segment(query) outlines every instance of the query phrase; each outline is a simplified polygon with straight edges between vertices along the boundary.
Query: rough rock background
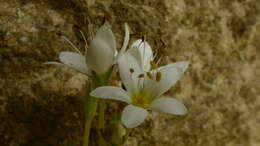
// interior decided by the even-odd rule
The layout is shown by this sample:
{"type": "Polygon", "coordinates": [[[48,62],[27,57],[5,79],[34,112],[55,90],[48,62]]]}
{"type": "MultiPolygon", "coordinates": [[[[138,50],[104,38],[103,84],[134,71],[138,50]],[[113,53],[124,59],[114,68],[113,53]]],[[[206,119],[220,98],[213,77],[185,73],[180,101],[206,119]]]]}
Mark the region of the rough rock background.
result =
{"type": "Polygon", "coordinates": [[[127,22],[131,28],[131,41],[145,35],[147,40],[160,56],[164,56],[161,64],[183,60],[189,60],[191,65],[180,81],[167,94],[175,97],[184,102],[188,108],[189,112],[186,116],[174,116],[153,112],[145,122],[133,131],[126,145],[176,146],[260,146],[260,26],[260,0],[141,0],[137,1],[133,0],[73,0],[0,0],[0,146],[64,146],[72,144],[79,145],[83,131],[83,122],[82,103],[79,97],[87,79],[85,76],[70,69],[43,65],[42,62],[57,60],[59,52],[65,50],[72,50],[69,46],[58,34],[62,33],[79,46],[83,46],[83,42],[73,28],[74,24],[80,25],[87,33],[88,18],[92,21],[95,30],[101,25],[104,17],[109,20],[118,41],[118,47],[122,44],[122,37],[124,32],[123,23],[127,22]]]}

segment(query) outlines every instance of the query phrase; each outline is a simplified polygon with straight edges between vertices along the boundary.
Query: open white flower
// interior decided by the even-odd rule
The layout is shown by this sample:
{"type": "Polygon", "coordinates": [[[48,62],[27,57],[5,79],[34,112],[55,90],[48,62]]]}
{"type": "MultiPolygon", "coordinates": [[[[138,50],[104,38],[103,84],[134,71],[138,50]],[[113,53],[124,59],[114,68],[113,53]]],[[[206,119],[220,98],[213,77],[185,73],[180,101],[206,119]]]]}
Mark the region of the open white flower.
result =
{"type": "MultiPolygon", "coordinates": [[[[129,31],[128,26],[129,25],[125,24],[125,33],[124,42],[122,47],[119,53],[117,52],[116,47],[116,43],[115,38],[111,29],[110,25],[104,24],[97,32],[95,38],[90,42],[90,46],[86,49],[86,56],[82,55],[78,48],[67,39],[66,38],[64,39],[70,43],[70,44],[78,53],[66,51],[60,53],[59,58],[62,63],[56,62],[47,62],[44,64],[52,64],[66,66],[77,70],[88,75],[91,75],[92,70],[98,74],[103,74],[107,72],[112,66],[112,65],[116,63],[118,59],[125,51],[128,44],[129,38],[129,31]]],[[[83,38],[86,40],[83,34],[83,38]]]]}
{"type": "Polygon", "coordinates": [[[122,122],[125,126],[129,128],[133,128],[137,126],[143,122],[148,113],[147,110],[148,109],[169,113],[170,114],[181,115],[186,114],[187,110],[183,104],[179,101],[173,98],[166,97],[158,98],[164,93],[179,80],[182,75],[187,68],[189,63],[186,61],[179,62],[160,67],[160,68],[150,70],[150,71],[143,72],[143,68],[150,69],[147,62],[143,62],[147,65],[140,66],[140,64],[136,57],[128,53],[126,53],[118,60],[120,76],[122,81],[125,86],[127,91],[117,87],[109,86],[105,86],[97,88],[89,94],[92,96],[99,98],[113,99],[125,102],[129,104],[125,108],[122,113],[122,122]]]}

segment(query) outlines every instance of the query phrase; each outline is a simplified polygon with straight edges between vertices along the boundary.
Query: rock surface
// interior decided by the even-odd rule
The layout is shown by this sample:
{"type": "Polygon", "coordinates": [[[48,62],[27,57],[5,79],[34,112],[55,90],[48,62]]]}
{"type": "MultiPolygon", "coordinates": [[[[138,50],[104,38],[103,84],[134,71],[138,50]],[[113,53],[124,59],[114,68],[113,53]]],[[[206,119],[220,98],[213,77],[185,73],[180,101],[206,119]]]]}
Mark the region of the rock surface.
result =
{"type": "Polygon", "coordinates": [[[88,33],[88,19],[92,21],[95,31],[103,22],[104,17],[110,22],[118,42],[119,47],[122,43],[124,30],[123,25],[126,21],[131,28],[131,41],[144,36],[162,58],[162,64],[184,60],[189,60],[191,64],[184,76],[167,94],[183,101],[188,108],[189,112],[186,116],[174,116],[153,112],[145,122],[133,131],[126,145],[177,146],[260,146],[260,17],[260,0],[164,0],[160,1],[154,0],[122,0],[118,1],[106,0],[55,0],[0,0],[0,143],[4,146],[26,146],[67,145],[71,144],[80,145],[83,128],[83,120],[82,103],[79,97],[88,79],[87,77],[70,69],[43,65],[47,61],[58,60],[58,53],[65,50],[72,50],[68,44],[57,34],[62,34],[78,46],[84,47],[83,41],[72,26],[76,24],[88,33]]]}

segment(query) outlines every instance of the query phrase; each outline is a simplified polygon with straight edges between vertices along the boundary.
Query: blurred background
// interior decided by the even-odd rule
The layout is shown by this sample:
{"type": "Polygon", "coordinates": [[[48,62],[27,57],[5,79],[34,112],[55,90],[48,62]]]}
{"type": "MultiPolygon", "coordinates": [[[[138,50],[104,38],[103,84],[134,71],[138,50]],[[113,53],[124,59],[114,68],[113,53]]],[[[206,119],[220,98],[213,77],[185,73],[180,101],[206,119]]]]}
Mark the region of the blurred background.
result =
{"type": "Polygon", "coordinates": [[[103,24],[104,18],[109,21],[115,34],[119,49],[122,44],[124,33],[124,25],[126,21],[131,29],[131,42],[145,35],[152,47],[162,58],[161,64],[178,61],[187,60],[191,62],[190,66],[181,79],[167,94],[184,102],[188,109],[188,114],[184,116],[174,116],[160,113],[152,112],[143,124],[135,128],[125,146],[260,146],[260,140],[260,6],[260,0],[125,0],[0,0],[0,146],[65,146],[80,145],[83,133],[83,105],[80,97],[88,79],[87,77],[71,69],[59,67],[42,65],[48,61],[58,61],[59,52],[67,50],[73,51],[60,35],[65,36],[84,51],[84,42],[73,25],[80,26],[87,34],[91,31],[95,31],[103,24]],[[94,25],[93,30],[88,29],[90,22],[94,25]]]}

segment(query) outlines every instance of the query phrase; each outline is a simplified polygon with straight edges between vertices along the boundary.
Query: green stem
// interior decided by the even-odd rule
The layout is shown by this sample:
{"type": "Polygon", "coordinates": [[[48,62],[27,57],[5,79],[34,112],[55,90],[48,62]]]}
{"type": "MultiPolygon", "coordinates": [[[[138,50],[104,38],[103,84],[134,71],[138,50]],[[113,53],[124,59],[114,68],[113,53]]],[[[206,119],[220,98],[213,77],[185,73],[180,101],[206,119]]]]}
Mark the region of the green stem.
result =
{"type": "Polygon", "coordinates": [[[98,123],[99,136],[98,141],[99,146],[105,146],[105,142],[106,143],[102,135],[101,131],[104,129],[105,125],[105,113],[106,105],[104,101],[99,101],[99,106],[98,104],[99,108],[98,123]]]}
{"type": "Polygon", "coordinates": [[[104,128],[104,117],[105,113],[106,105],[104,101],[99,101],[99,119],[98,126],[100,129],[104,128]]]}
{"type": "MultiPolygon", "coordinates": [[[[98,107],[98,145],[101,146],[106,146],[106,142],[102,134],[102,130],[104,130],[105,126],[105,115],[106,105],[105,101],[99,100],[98,107]]],[[[96,81],[97,81],[99,86],[102,86],[107,85],[108,81],[109,78],[112,72],[112,67],[107,73],[103,75],[97,76],[96,81]]]]}
{"type": "Polygon", "coordinates": [[[89,142],[89,138],[91,127],[92,120],[94,118],[92,118],[88,120],[86,120],[85,125],[85,130],[83,140],[83,146],[88,146],[89,142]]]}
{"type": "MultiPolygon", "coordinates": [[[[91,129],[91,124],[96,112],[98,102],[96,98],[89,95],[90,92],[97,87],[106,85],[110,76],[112,72],[113,68],[111,68],[108,72],[103,75],[100,75],[94,74],[92,78],[92,86],[88,88],[86,97],[84,103],[85,113],[86,117],[85,122],[85,129],[83,139],[83,146],[88,146],[89,142],[90,131],[91,129]]],[[[104,119],[105,109],[105,103],[102,101],[100,101],[99,106],[99,114],[98,128],[99,132],[98,137],[99,146],[106,146],[106,143],[104,139],[103,138],[101,131],[104,127],[104,123],[105,123],[104,119]]]]}
{"type": "Polygon", "coordinates": [[[86,98],[84,98],[84,102],[85,114],[86,118],[85,116],[85,129],[83,139],[83,146],[88,146],[89,142],[89,137],[91,128],[91,124],[96,112],[97,106],[97,99],[91,96],[89,96],[89,94],[91,91],[93,86],[91,87],[89,87],[86,93],[86,98]]]}

